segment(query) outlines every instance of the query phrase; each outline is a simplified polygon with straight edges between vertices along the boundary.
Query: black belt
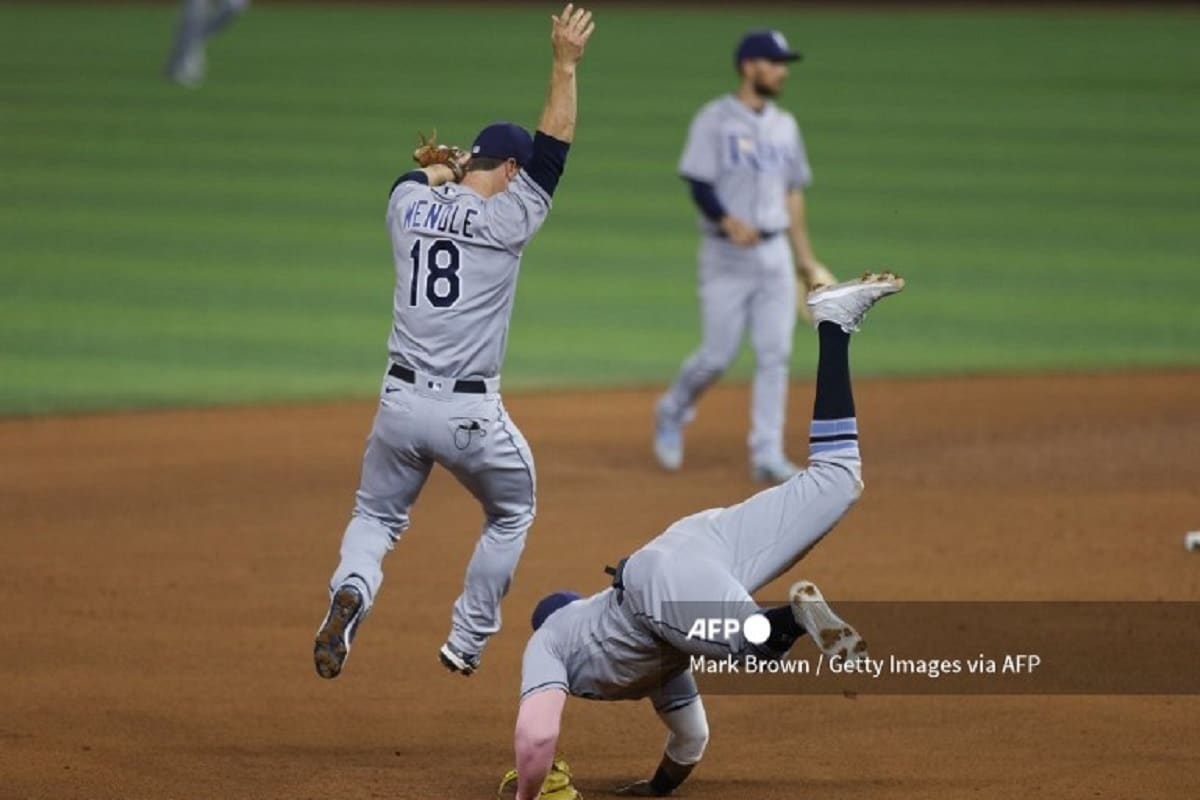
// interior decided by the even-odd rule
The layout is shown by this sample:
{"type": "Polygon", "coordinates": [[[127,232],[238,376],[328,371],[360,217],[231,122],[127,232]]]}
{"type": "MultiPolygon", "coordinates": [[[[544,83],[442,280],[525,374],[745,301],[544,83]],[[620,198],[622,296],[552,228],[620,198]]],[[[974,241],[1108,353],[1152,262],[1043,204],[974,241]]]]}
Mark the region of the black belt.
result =
{"type": "MultiPolygon", "coordinates": [[[[487,394],[486,382],[480,380],[455,380],[452,391],[459,393],[476,394],[487,394]]],[[[388,375],[410,384],[415,384],[415,374],[413,370],[393,363],[388,370],[388,375]]]]}
{"type": "Polygon", "coordinates": [[[624,572],[629,556],[618,561],[617,567],[607,566],[604,569],[605,573],[613,577],[611,585],[616,592],[618,606],[623,603],[625,587],[624,580],[624,572]]]}
{"type": "MultiPolygon", "coordinates": [[[[779,235],[784,232],[783,230],[771,231],[762,231],[758,231],[759,241],[767,241],[779,235]]],[[[718,238],[729,239],[729,236],[723,231],[718,231],[714,233],[718,238]]]]}

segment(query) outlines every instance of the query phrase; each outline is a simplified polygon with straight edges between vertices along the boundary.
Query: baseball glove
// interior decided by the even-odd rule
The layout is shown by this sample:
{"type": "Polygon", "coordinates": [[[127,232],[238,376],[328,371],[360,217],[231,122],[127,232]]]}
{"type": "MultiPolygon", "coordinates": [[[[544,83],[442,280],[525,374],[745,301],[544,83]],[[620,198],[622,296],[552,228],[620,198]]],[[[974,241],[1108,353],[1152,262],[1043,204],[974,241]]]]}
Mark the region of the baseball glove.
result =
{"type": "Polygon", "coordinates": [[[413,152],[413,160],[422,168],[437,164],[443,164],[452,170],[455,181],[461,181],[464,173],[463,163],[468,154],[457,146],[438,144],[436,140],[438,134],[435,129],[427,138],[423,133],[417,132],[421,143],[413,152]]]}
{"type": "MultiPolygon", "coordinates": [[[[566,761],[560,757],[556,757],[553,762],[549,773],[544,781],[538,796],[539,800],[582,800],[582,794],[574,787],[570,768],[566,761]]],[[[518,777],[516,769],[512,769],[505,774],[497,792],[497,797],[501,800],[515,796],[518,777]]]]}

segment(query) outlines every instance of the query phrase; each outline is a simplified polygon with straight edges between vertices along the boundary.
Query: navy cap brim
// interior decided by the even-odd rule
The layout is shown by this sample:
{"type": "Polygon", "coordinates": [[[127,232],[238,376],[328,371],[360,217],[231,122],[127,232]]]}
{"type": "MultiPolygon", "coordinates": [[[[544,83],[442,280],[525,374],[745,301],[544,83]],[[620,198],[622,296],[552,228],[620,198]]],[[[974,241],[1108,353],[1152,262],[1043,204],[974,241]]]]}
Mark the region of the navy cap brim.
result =
{"type": "Polygon", "coordinates": [[[769,61],[773,63],[786,63],[799,62],[804,60],[804,54],[792,51],[784,54],[758,55],[747,55],[738,59],[738,63],[749,60],[761,59],[769,61]]]}
{"type": "Polygon", "coordinates": [[[804,57],[802,53],[791,51],[780,55],[767,57],[767,60],[778,63],[787,63],[803,61],[804,57]]]}

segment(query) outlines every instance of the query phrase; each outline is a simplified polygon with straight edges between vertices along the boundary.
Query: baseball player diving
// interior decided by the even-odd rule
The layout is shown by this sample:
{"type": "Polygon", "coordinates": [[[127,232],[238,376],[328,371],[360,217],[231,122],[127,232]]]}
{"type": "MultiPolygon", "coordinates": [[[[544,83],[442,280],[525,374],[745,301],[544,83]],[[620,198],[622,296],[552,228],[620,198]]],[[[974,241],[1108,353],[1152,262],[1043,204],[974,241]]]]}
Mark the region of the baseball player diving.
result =
{"type": "Polygon", "coordinates": [[[205,46],[208,39],[222,31],[249,6],[250,0],[181,0],[178,24],[166,71],[171,80],[184,86],[194,88],[202,84],[205,76],[207,63],[205,46]]]}
{"type": "Polygon", "coordinates": [[[683,428],[693,419],[696,401],[732,364],[747,328],[755,359],[749,444],[752,477],[759,482],[781,483],[799,470],[785,455],[783,438],[789,361],[798,300],[816,286],[834,283],[834,278],[814,255],[807,229],[804,191],[812,177],[801,133],[793,115],[774,104],[786,81],[789,63],[801,59],[778,31],[756,31],[746,34],[735,51],[735,64],[740,76],[739,88],[704,105],[693,119],[678,168],[700,213],[699,284],[703,342],[684,362],[675,381],[656,405],[654,451],[661,466],[671,472],[681,468],[684,456],[683,428]],[[803,291],[797,294],[797,276],[803,291]]]}
{"type": "Polygon", "coordinates": [[[653,777],[619,789],[619,793],[637,796],[666,796],[684,781],[703,755],[709,734],[705,711],[689,666],[691,657],[780,659],[804,633],[827,655],[853,659],[865,657],[867,647],[855,630],[833,613],[814,584],[803,580],[791,588],[789,605],[760,610],[750,595],[789,569],[837,523],[861,494],[861,464],[849,366],[849,339],[873,303],[904,288],[903,279],[886,272],[814,291],[806,300],[820,340],[808,467],[783,484],[761,492],[738,505],[704,511],[682,519],[619,564],[611,587],[586,598],[562,591],[544,597],[533,611],[533,632],[524,652],[520,704],[515,731],[517,800],[533,800],[551,769],[567,695],[607,701],[648,698],[668,730],[665,752],[653,777]],[[745,619],[751,613],[762,613],[770,623],[769,637],[755,645],[740,633],[719,642],[691,635],[696,609],[687,602],[705,603],[709,617],[745,619]]]}
{"type": "Polygon", "coordinates": [[[379,595],[383,560],[409,526],[409,512],[436,462],[449,470],[483,507],[484,529],[467,568],[463,591],[453,606],[451,631],[438,656],[446,668],[467,676],[477,669],[486,643],[501,627],[500,603],[508,588],[535,514],[535,471],[530,447],[506,411],[499,394],[500,373],[523,248],[544,223],[573,138],[576,119],[576,68],[594,28],[590,11],[567,4],[560,17],[552,17],[552,65],[548,95],[534,136],[512,123],[490,124],[479,133],[469,153],[427,143],[413,155],[423,167],[403,175],[392,185],[386,218],[395,261],[394,311],[387,368],[377,413],[366,445],[356,503],[341,543],[340,561],[330,580],[330,607],[315,637],[314,662],[319,676],[332,679],[342,671],[355,632],[379,595]]]}

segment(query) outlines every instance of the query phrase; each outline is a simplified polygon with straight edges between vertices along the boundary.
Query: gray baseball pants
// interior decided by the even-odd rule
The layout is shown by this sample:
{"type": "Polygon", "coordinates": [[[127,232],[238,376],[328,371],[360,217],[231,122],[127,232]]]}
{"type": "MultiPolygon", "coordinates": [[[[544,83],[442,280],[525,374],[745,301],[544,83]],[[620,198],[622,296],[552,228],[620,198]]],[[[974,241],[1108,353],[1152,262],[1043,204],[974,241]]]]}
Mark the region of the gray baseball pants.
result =
{"type": "Polygon", "coordinates": [[[702,393],[720,378],[735,358],[745,333],[748,329],[755,360],[751,405],[751,428],[748,442],[752,464],[776,463],[784,458],[783,438],[792,340],[796,317],[796,278],[788,236],[780,234],[751,247],[742,247],[722,238],[707,236],[701,242],[699,257],[699,293],[703,338],[700,346],[686,359],[677,378],[667,394],[664,409],[679,425],[687,421],[702,393]]]}
{"type": "MultiPolygon", "coordinates": [[[[832,529],[857,500],[863,488],[860,457],[857,442],[812,454],[807,468],[783,484],[761,492],[735,506],[701,512],[681,520],[628,558],[623,573],[626,600],[657,636],[685,654],[721,657],[742,651],[742,634],[714,641],[687,636],[699,608],[708,616],[742,620],[760,609],[751,595],[792,567],[832,529]]],[[[844,431],[857,430],[853,419],[837,423],[844,431]]]]}
{"type": "Polygon", "coordinates": [[[383,580],[382,562],[409,526],[409,513],[436,462],[444,467],[478,500],[485,514],[482,533],[467,568],[463,591],[454,604],[449,642],[463,652],[478,654],[501,625],[500,602],[507,592],[535,515],[536,479],[532,454],[527,442],[506,411],[497,390],[482,394],[454,393],[452,381],[417,374],[412,385],[392,376],[385,377],[379,407],[367,442],[355,507],[341,544],[341,560],[331,579],[330,590],[350,581],[364,590],[368,609],[375,600],[383,580]]]}

